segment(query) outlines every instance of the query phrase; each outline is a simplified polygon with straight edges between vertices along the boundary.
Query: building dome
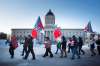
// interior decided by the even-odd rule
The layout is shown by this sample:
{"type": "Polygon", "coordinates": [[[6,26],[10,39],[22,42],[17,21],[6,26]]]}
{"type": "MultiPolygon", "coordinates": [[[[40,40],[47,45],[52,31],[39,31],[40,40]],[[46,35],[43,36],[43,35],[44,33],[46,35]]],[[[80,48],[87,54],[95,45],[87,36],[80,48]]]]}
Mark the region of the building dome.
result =
{"type": "Polygon", "coordinates": [[[52,15],[50,16],[54,16],[53,11],[52,13],[51,8],[48,13],[47,12],[46,16],[52,15]]]}

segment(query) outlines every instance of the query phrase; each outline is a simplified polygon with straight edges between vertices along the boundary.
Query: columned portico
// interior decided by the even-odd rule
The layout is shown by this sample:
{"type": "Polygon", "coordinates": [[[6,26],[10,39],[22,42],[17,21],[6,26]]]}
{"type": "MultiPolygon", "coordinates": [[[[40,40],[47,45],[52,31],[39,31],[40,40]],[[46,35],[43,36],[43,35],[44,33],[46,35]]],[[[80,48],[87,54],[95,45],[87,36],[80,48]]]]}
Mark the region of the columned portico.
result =
{"type": "Polygon", "coordinates": [[[55,17],[52,11],[50,9],[49,11],[45,16],[45,36],[50,38],[50,40],[54,41],[53,32],[54,28],[55,29],[54,25],[55,27],[55,17]]]}

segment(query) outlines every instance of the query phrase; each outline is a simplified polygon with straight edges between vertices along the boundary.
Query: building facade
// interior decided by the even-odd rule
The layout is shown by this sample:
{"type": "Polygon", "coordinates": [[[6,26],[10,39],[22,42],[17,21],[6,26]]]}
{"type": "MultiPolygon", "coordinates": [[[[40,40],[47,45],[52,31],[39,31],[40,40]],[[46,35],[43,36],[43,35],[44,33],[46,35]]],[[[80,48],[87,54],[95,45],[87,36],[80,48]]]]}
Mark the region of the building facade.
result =
{"type": "MultiPolygon", "coordinates": [[[[40,44],[41,43],[44,41],[44,36],[46,36],[50,37],[50,38],[52,41],[53,43],[55,40],[53,34],[54,29],[58,26],[55,26],[55,15],[54,14],[50,9],[45,16],[45,23],[44,30],[44,34],[40,32],[38,34],[37,40],[40,44]]],[[[84,40],[86,36],[86,33],[82,30],[84,29],[61,29],[63,35],[67,38],[74,36],[72,35],[81,36],[84,40]]],[[[14,28],[16,29],[12,29],[12,35],[16,35],[16,36],[18,40],[23,40],[25,36],[30,35],[31,34],[31,30],[33,29],[18,29],[14,28]]]]}

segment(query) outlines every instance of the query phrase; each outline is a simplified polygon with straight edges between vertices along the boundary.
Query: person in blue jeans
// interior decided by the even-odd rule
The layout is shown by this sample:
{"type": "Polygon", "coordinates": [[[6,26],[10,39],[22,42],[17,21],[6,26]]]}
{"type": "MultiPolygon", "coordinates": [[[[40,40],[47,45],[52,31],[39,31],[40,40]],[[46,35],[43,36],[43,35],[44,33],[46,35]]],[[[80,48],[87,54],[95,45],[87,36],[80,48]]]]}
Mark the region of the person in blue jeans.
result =
{"type": "Polygon", "coordinates": [[[76,39],[75,35],[73,35],[72,40],[70,47],[72,52],[72,57],[71,58],[72,60],[75,59],[75,54],[79,60],[80,58],[80,56],[77,50],[78,44],[77,46],[78,41],[77,43],[77,37],[76,39]]]}

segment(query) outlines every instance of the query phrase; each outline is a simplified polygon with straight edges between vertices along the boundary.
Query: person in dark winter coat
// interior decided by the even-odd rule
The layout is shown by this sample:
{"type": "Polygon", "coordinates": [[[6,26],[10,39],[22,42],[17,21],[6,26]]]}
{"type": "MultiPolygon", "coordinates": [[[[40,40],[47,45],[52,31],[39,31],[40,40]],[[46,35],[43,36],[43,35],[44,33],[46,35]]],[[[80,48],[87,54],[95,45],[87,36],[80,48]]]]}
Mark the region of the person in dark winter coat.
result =
{"type": "Polygon", "coordinates": [[[15,48],[13,47],[12,42],[8,42],[10,43],[9,47],[10,45],[9,50],[9,52],[11,56],[11,58],[14,58],[14,52],[15,48]]]}
{"type": "Polygon", "coordinates": [[[96,54],[94,48],[95,50],[95,41],[94,37],[90,37],[90,46],[91,56],[95,56],[96,54]]]}
{"type": "Polygon", "coordinates": [[[100,56],[100,35],[98,35],[98,39],[96,40],[97,48],[98,53],[100,56]]]}
{"type": "Polygon", "coordinates": [[[28,37],[28,50],[24,58],[25,59],[27,59],[29,55],[30,51],[32,55],[33,56],[32,60],[35,60],[35,54],[33,48],[33,39],[30,34],[28,37]]]}
{"type": "Polygon", "coordinates": [[[83,41],[82,37],[79,37],[78,48],[79,56],[81,53],[82,52],[84,56],[85,53],[85,52],[86,51],[82,50],[83,42],[83,41]]]}
{"type": "Polygon", "coordinates": [[[64,57],[67,57],[66,46],[66,42],[67,42],[65,37],[63,36],[62,35],[61,47],[61,51],[62,49],[61,54],[61,59],[65,53],[65,55],[64,57]]]}
{"type": "Polygon", "coordinates": [[[25,56],[23,55],[27,53],[28,43],[28,39],[29,38],[25,37],[25,41],[23,45],[22,57],[23,56],[25,56]]]}
{"type": "Polygon", "coordinates": [[[49,56],[48,55],[49,52],[50,54],[51,59],[53,56],[53,55],[51,51],[51,42],[49,38],[50,37],[45,37],[45,41],[44,42],[46,50],[44,56],[43,57],[49,56]]]}

